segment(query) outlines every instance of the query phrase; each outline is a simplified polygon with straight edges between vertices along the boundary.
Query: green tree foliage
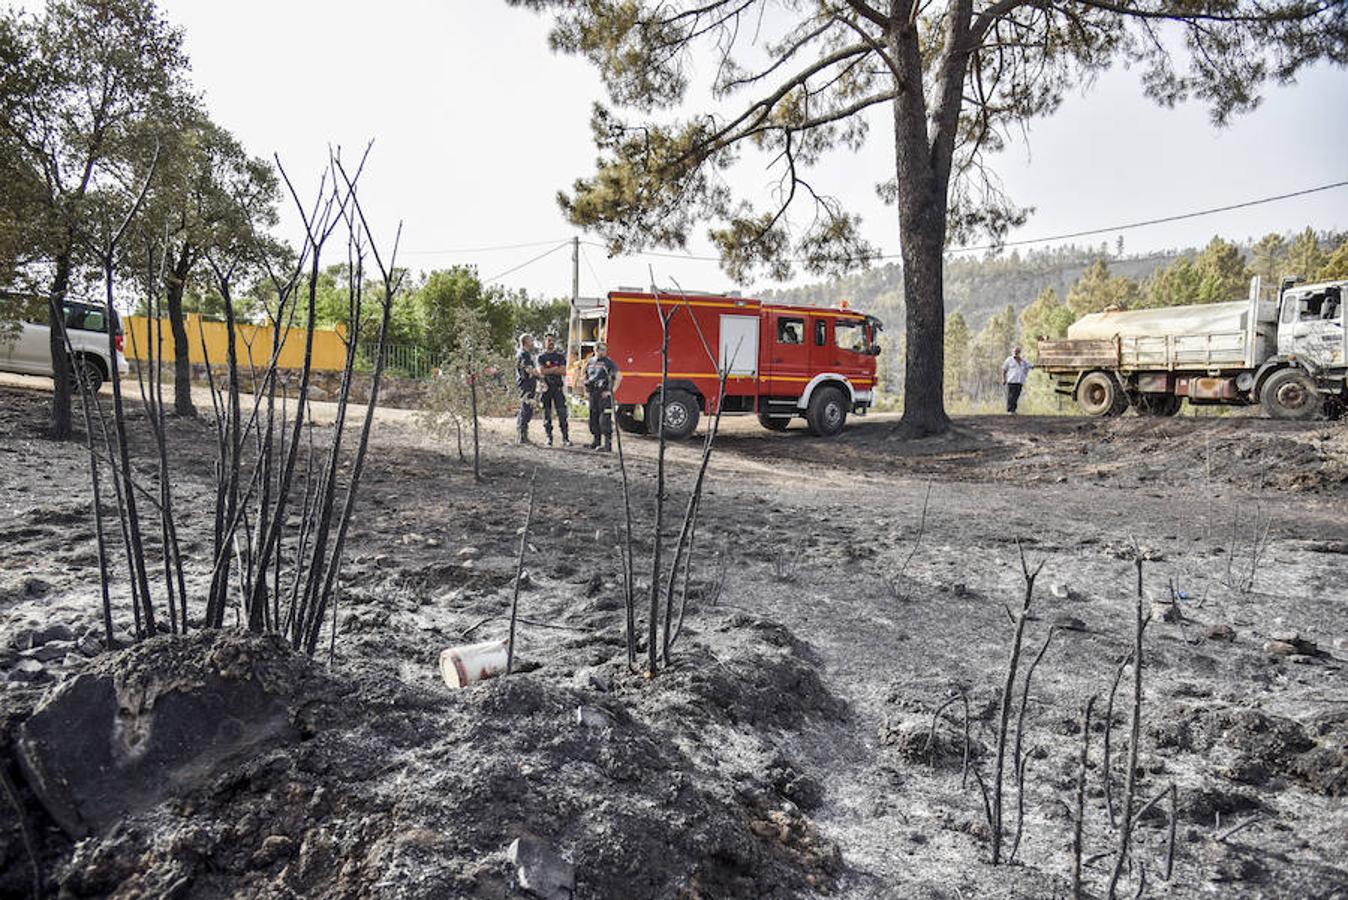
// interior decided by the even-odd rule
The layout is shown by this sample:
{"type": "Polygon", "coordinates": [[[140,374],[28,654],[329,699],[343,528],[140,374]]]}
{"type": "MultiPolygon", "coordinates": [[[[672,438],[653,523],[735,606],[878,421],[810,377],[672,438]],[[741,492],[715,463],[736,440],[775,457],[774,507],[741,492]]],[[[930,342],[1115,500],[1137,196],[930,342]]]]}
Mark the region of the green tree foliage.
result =
{"type": "Polygon", "coordinates": [[[1140,294],[1137,284],[1126,276],[1111,276],[1108,263],[1102,259],[1089,266],[1069,291],[1066,303],[1075,318],[1113,307],[1126,308],[1136,305],[1140,294]]]}
{"type": "Polygon", "coordinates": [[[1018,317],[1014,307],[1008,304],[1002,312],[991,318],[977,334],[973,342],[970,362],[971,370],[967,375],[968,394],[975,403],[983,402],[999,394],[1001,366],[1016,344],[1018,337],[1018,317]]]}
{"type": "Polygon", "coordinates": [[[1177,260],[1169,266],[1156,271],[1142,284],[1140,305],[1153,308],[1197,303],[1203,277],[1191,257],[1185,257],[1177,260]]]}
{"type": "Polygon", "coordinates": [[[1319,238],[1312,228],[1308,227],[1292,240],[1288,248],[1287,259],[1287,276],[1311,277],[1325,266],[1327,260],[1327,256],[1321,246],[1319,238]]]}
{"type": "Polygon", "coordinates": [[[1195,263],[1199,278],[1198,294],[1195,302],[1202,303],[1222,302],[1240,299],[1248,295],[1248,284],[1251,274],[1245,263],[1244,256],[1236,245],[1215,236],[1199,255],[1195,263]]]}
{"type": "MultiPolygon", "coordinates": [[[[45,213],[40,242],[25,251],[52,273],[45,289],[59,307],[80,268],[88,264],[98,225],[98,196],[109,197],[133,183],[147,156],[147,122],[172,118],[185,92],[187,61],[181,50],[181,34],[164,20],[149,0],[49,0],[44,10],[33,16],[12,9],[0,14],[0,139],[28,184],[41,186],[40,201],[45,213]]],[[[51,316],[53,362],[56,373],[53,407],[53,432],[59,439],[70,435],[70,386],[58,315],[51,316]]]]}
{"type": "Polygon", "coordinates": [[[1286,240],[1282,235],[1275,233],[1268,233],[1251,247],[1249,253],[1251,275],[1261,278],[1261,294],[1266,300],[1276,296],[1281,278],[1285,273],[1288,245],[1286,240]]]}
{"type": "Polygon", "coordinates": [[[454,440],[460,460],[464,459],[465,430],[471,440],[475,476],[480,477],[480,449],[477,418],[484,415],[504,415],[508,409],[512,396],[514,362],[509,352],[499,345],[485,311],[479,306],[465,304],[448,308],[440,324],[446,332],[455,335],[455,341],[446,347],[441,365],[430,386],[421,419],[424,424],[445,441],[454,440]]]}
{"type": "MultiPolygon", "coordinates": [[[[292,254],[266,235],[278,221],[279,179],[268,161],[249,157],[237,140],[194,107],[185,108],[177,121],[158,121],[156,139],[161,151],[147,202],[132,239],[125,246],[124,268],[141,273],[160,272],[161,285],[147,286],[146,294],[164,298],[156,314],[166,314],[174,337],[175,411],[180,415],[192,415],[188,335],[184,327],[185,297],[191,289],[219,300],[203,261],[211,254],[245,253],[240,275],[259,278],[268,265],[287,270],[292,254]]],[[[250,297],[252,309],[235,311],[255,315],[263,309],[257,288],[250,297]]]]}
{"type": "Polygon", "coordinates": [[[1138,305],[1146,307],[1160,307],[1230,301],[1246,297],[1251,270],[1246,267],[1244,256],[1237,245],[1215,236],[1204,249],[1193,258],[1182,257],[1167,267],[1157,270],[1144,282],[1138,305]]]}
{"type": "MultiPolygon", "coordinates": [[[[849,0],[844,3],[773,4],[766,0],[510,0],[553,15],[552,49],[582,56],[596,65],[611,104],[595,108],[591,123],[600,154],[596,171],[559,198],[572,222],[601,231],[615,253],[657,245],[683,247],[695,228],[705,226],[728,272],[740,278],[757,269],[781,279],[799,264],[809,271],[834,274],[866,264],[875,253],[860,237],[857,218],[813,182],[809,170],[829,151],[858,149],[868,137],[867,110],[885,106],[893,129],[894,170],[877,174],[883,195],[897,205],[907,332],[904,430],[919,435],[948,427],[943,405],[944,248],[979,231],[999,236],[1027,217],[1001,190],[988,162],[1015,128],[1055,110],[1067,91],[1088,83],[1121,56],[1138,67],[1146,95],[1167,105],[1192,96],[1207,102],[1217,124],[1256,105],[1265,79],[1290,80],[1306,63],[1348,57],[1348,24],[1339,5],[1292,0],[944,0],[927,4],[849,0]],[[747,151],[762,151],[781,180],[764,206],[736,197],[724,174],[747,151]],[[704,109],[689,109],[689,95],[708,98],[704,109]],[[693,84],[698,71],[711,73],[711,84],[693,84]]],[[[992,857],[998,862],[1001,842],[997,833],[992,857]]]]}
{"type": "Polygon", "coordinates": [[[956,311],[947,319],[944,338],[945,390],[947,403],[954,401],[967,391],[966,379],[971,369],[971,332],[963,315],[956,311]]]}
{"type": "Polygon", "coordinates": [[[1314,276],[1316,280],[1327,280],[1348,279],[1348,240],[1344,240],[1329,257],[1324,265],[1314,276]]]}
{"type": "Polygon", "coordinates": [[[431,273],[412,296],[423,330],[423,342],[433,359],[447,358],[455,349],[459,339],[455,323],[461,321],[462,310],[474,310],[487,325],[491,345],[503,352],[512,345],[515,326],[515,310],[500,288],[483,286],[474,266],[457,266],[431,273]]]}
{"type": "Polygon", "coordinates": [[[1020,343],[1029,359],[1033,361],[1037,355],[1036,344],[1039,339],[1060,339],[1065,337],[1068,326],[1077,318],[1071,309],[1060,301],[1057,292],[1049,286],[1035,300],[1022,311],[1019,317],[1020,343]]]}
{"type": "Polygon", "coordinates": [[[550,331],[557,335],[560,343],[564,344],[567,338],[571,306],[569,299],[560,299],[533,301],[521,293],[512,299],[515,314],[515,329],[517,333],[529,332],[539,338],[550,331]]]}

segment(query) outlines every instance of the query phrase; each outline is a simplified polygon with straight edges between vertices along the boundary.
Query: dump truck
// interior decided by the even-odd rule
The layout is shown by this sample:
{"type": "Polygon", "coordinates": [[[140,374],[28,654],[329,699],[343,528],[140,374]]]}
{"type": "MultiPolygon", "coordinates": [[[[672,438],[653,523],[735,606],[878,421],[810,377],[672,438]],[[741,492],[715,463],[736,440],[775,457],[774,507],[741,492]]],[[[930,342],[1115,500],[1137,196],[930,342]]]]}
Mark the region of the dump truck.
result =
{"type": "Polygon", "coordinates": [[[663,408],[665,436],[679,440],[692,434],[701,416],[716,415],[720,372],[728,370],[722,407],[724,415],[755,414],[765,428],[782,431],[797,417],[804,418],[810,432],[818,436],[834,436],[842,430],[849,413],[864,414],[874,401],[881,321],[843,305],[833,308],[776,304],[735,295],[687,292],[669,294],[621,288],[593,305],[573,308],[568,343],[567,389],[583,396],[583,366],[600,339],[624,375],[615,396],[615,423],[627,433],[653,433],[661,415],[660,389],[663,369],[661,316],[668,317],[668,378],[663,408]]]}
{"type": "Polygon", "coordinates": [[[1345,328],[1344,296],[1348,291],[1348,280],[1307,284],[1299,279],[1284,279],[1276,300],[1263,300],[1260,279],[1254,278],[1247,300],[1141,310],[1112,309],[1083,316],[1068,328],[1065,339],[1038,341],[1037,366],[1050,377],[1056,393],[1074,398],[1084,413],[1094,416],[1118,416],[1131,407],[1141,415],[1176,415],[1184,398],[1194,405],[1261,405],[1271,418],[1308,419],[1321,415],[1339,418],[1348,406],[1348,333],[1345,328]]]}

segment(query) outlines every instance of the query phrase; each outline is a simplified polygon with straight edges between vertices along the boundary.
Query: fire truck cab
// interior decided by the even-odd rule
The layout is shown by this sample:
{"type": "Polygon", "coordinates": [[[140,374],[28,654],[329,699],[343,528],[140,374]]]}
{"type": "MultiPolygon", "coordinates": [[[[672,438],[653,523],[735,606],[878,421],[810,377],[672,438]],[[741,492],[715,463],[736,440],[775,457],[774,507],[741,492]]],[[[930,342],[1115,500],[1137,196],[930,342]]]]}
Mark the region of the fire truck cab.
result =
{"type": "Polygon", "coordinates": [[[669,318],[668,392],[663,413],[665,436],[678,439],[692,435],[702,415],[715,415],[720,371],[728,369],[723,414],[756,414],[763,426],[780,432],[797,416],[804,417],[811,433],[829,437],[841,432],[849,412],[864,414],[874,401],[880,320],[851,309],[779,305],[732,295],[693,293],[665,294],[622,289],[611,293],[596,306],[573,309],[568,345],[568,388],[584,396],[583,370],[598,341],[604,340],[623,377],[615,398],[615,423],[627,433],[655,433],[650,424],[659,421],[662,368],[661,314],[669,318]]]}

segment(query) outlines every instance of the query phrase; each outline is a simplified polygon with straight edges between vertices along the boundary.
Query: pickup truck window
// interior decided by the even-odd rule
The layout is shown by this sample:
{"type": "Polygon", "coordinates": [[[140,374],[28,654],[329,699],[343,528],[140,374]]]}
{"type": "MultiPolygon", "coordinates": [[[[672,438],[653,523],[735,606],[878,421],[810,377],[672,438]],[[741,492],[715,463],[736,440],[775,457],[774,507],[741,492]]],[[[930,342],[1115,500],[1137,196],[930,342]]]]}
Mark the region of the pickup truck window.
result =
{"type": "Polygon", "coordinates": [[[865,352],[867,347],[862,322],[858,320],[846,320],[840,319],[835,322],[835,335],[836,345],[840,348],[860,353],[865,352]]]}
{"type": "Polygon", "coordinates": [[[792,318],[780,317],[777,321],[777,342],[783,344],[804,344],[805,325],[803,318],[792,318]]]}
{"type": "Polygon", "coordinates": [[[90,309],[83,312],[78,321],[70,325],[70,327],[88,331],[101,332],[106,332],[105,318],[102,311],[94,309],[90,309]]]}

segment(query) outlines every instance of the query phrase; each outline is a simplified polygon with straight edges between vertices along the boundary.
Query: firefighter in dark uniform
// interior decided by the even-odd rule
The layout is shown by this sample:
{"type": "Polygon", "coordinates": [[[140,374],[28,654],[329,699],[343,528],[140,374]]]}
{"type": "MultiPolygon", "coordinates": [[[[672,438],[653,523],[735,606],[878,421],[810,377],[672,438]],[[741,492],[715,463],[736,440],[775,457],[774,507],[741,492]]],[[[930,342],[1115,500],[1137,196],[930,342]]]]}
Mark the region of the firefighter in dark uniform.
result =
{"type": "Polygon", "coordinates": [[[556,335],[550,331],[545,337],[545,350],[537,358],[538,367],[544,382],[544,390],[541,396],[544,424],[548,445],[553,446],[553,432],[552,415],[555,411],[564,446],[572,446],[569,436],[568,413],[562,380],[566,370],[566,355],[556,348],[556,335]]]}
{"type": "Polygon", "coordinates": [[[538,378],[539,374],[534,355],[535,345],[531,334],[522,334],[519,341],[519,348],[516,358],[516,382],[520,399],[520,408],[517,418],[518,440],[520,444],[532,443],[528,436],[528,425],[532,418],[534,405],[537,401],[538,378]]]}
{"type": "Polygon", "coordinates": [[[613,397],[622,379],[622,375],[617,366],[607,355],[607,345],[600,342],[586,364],[584,383],[588,393],[589,411],[589,428],[593,438],[588,449],[602,449],[605,453],[612,450],[612,409],[613,397]]]}

